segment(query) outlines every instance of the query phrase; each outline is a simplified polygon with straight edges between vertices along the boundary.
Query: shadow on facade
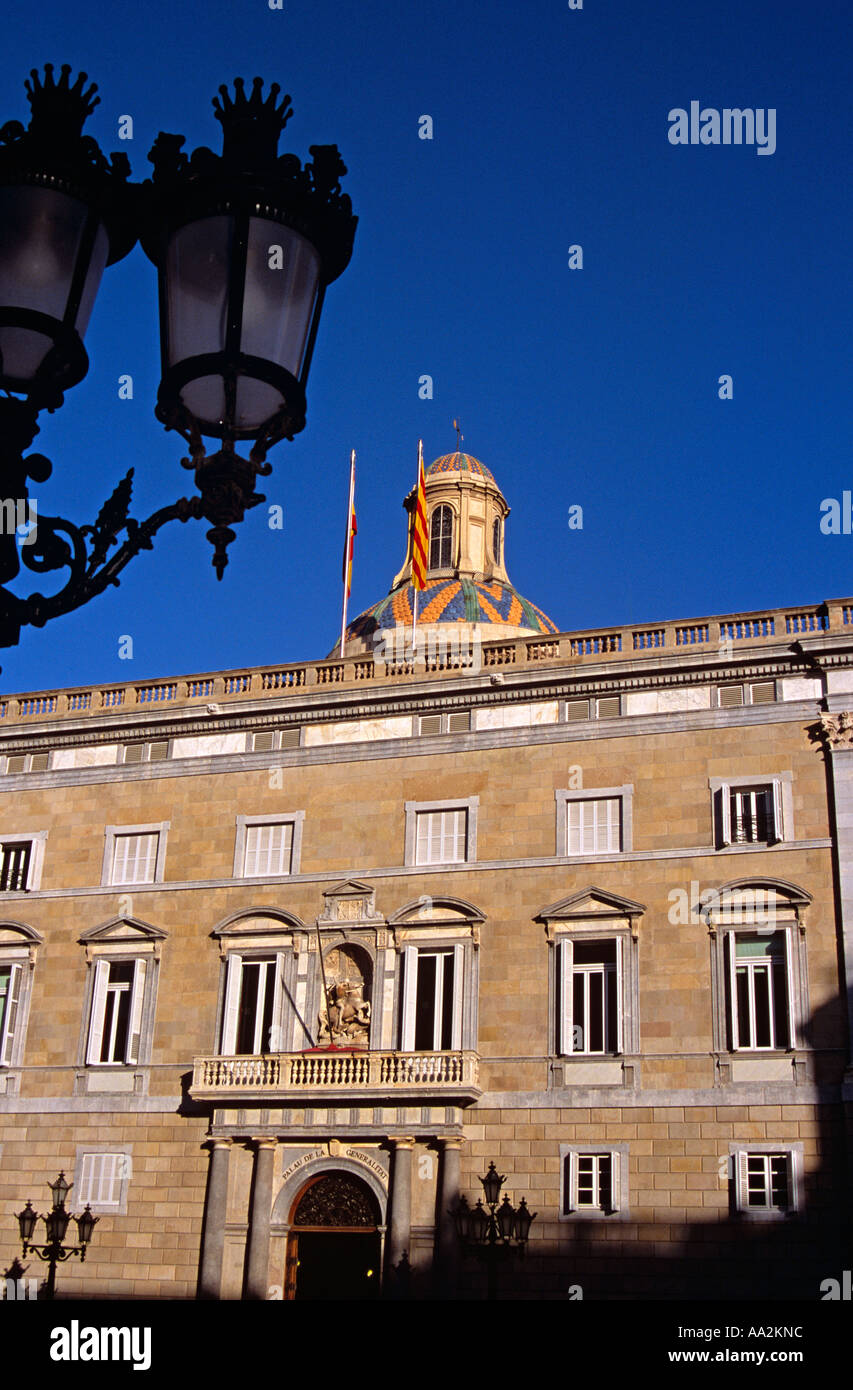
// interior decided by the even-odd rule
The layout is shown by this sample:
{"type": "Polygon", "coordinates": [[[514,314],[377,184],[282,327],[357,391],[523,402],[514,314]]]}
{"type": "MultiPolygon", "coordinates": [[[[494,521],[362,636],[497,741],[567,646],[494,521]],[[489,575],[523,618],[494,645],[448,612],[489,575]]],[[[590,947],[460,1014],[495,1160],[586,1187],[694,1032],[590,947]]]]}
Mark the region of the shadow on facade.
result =
{"type": "MultiPolygon", "coordinates": [[[[532,1239],[525,1257],[507,1260],[498,1271],[498,1299],[669,1300],[821,1300],[821,1284],[828,1279],[842,1280],[843,1269],[853,1266],[851,1203],[851,1115],[838,1098],[845,1053],[838,1048],[840,1000],[834,999],[813,1014],[803,1033],[816,1052],[817,1081],[824,1093],[811,1122],[779,1120],[772,1130],[782,1149],[801,1140],[805,1146],[801,1209],[793,1213],[754,1216],[736,1211],[733,1178],[729,1175],[730,1211],[722,1220],[710,1207],[707,1220],[654,1224],[615,1219],[549,1222],[541,1239],[532,1239]]],[[[481,1262],[469,1258],[461,1263],[457,1292],[439,1290],[439,1299],[484,1299],[486,1281],[481,1262]]],[[[432,1297],[424,1280],[412,1296],[432,1297]]],[[[772,1087],[761,1104],[773,1105],[772,1087]]],[[[724,1156],[729,1140],[720,1140],[720,1148],[724,1156]]],[[[732,1138],[741,1137],[735,1120],[732,1138]]],[[[511,1173],[505,1186],[512,1191],[511,1173]]]]}

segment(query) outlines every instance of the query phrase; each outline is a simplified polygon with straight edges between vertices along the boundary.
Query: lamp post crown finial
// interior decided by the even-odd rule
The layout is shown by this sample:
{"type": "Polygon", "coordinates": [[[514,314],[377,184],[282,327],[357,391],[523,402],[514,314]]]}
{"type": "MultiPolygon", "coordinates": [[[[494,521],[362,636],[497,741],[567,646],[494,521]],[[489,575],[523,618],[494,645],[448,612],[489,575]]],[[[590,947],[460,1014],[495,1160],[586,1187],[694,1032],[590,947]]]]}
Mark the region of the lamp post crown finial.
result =
{"type": "Polygon", "coordinates": [[[224,83],[218,88],[222,98],[214,97],[213,104],[216,117],[223,129],[223,152],[225,156],[233,155],[238,157],[249,152],[275,160],[279,136],[293,113],[290,94],[285,94],[278,105],[277,100],[281,89],[278,83],[272,83],[265,99],[262,95],[263,81],[259,76],[253,79],[251,95],[246,96],[244,79],[234,78],[235,93],[233,99],[224,83]]]}
{"type": "Polygon", "coordinates": [[[69,82],[70,64],[62,64],[59,81],[54,80],[54,65],[46,62],[44,79],[40,78],[38,70],[33,68],[30,74],[32,81],[24,80],[31,109],[30,131],[37,133],[43,131],[60,132],[66,137],[79,137],[86,120],[100,100],[97,94],[97,84],[93,83],[85,90],[88,75],[84,72],[79,73],[73,85],[69,82]]]}

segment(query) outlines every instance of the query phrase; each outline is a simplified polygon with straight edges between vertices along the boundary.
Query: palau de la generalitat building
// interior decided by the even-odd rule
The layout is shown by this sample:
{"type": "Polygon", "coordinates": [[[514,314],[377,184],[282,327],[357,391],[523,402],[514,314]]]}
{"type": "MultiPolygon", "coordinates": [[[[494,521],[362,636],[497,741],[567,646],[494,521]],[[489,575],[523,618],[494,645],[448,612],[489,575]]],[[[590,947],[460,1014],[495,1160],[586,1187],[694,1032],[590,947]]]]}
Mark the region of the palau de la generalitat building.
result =
{"type": "Polygon", "coordinates": [[[512,587],[503,561],[508,506],[488,467],[460,452],[436,460],[425,473],[430,565],[412,653],[411,493],[408,554],[386,597],[350,624],[344,651],[309,662],[4,697],[0,706],[0,1266],[21,1255],[16,1216],[28,1198],[42,1212],[59,1169],[73,1182],[68,1208],[100,1216],[87,1257],[59,1267],[58,1296],[177,1299],[483,1297],[486,1265],[461,1249],[453,1214],[494,1160],[512,1204],[536,1212],[525,1253],[500,1259],[499,1298],[820,1298],[821,1281],[842,1278],[850,1196],[853,868],[853,600],[564,633],[512,587]]]}

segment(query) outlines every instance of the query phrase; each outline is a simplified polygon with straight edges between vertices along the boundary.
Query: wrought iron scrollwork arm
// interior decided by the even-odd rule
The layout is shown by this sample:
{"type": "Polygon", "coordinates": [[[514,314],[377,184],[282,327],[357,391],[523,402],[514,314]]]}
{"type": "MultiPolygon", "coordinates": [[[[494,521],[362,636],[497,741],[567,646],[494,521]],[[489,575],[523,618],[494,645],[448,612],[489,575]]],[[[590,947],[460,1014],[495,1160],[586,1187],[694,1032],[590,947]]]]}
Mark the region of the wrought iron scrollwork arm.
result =
{"type": "MultiPolygon", "coordinates": [[[[131,468],[101,509],[94,525],[79,526],[61,517],[34,515],[29,524],[35,528],[21,541],[20,558],[26,567],[39,575],[67,568],[69,572],[64,586],[51,596],[37,592],[23,598],[0,586],[0,646],[10,646],[18,643],[21,627],[28,625],[42,627],[53,618],[77,609],[111,585],[118,585],[121,572],[142,549],[153,549],[153,538],[164,524],[176,519],[184,522],[202,515],[201,498],[182,498],[158,510],[142,523],[129,516],[133,472],[131,468]],[[127,533],[119,546],[120,533],[127,533]]],[[[5,526],[1,541],[6,562],[2,578],[13,578],[19,569],[14,531],[5,526]]],[[[10,500],[17,506],[28,502],[25,480],[19,477],[18,496],[10,500]]]]}

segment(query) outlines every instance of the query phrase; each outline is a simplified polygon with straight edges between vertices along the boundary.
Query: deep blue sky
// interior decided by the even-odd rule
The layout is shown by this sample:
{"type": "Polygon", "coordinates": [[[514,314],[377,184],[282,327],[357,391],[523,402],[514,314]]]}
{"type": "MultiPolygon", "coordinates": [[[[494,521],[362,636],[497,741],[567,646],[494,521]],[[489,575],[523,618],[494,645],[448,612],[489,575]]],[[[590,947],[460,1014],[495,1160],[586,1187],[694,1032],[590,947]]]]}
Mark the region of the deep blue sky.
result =
{"type": "MultiPolygon", "coordinates": [[[[68,62],[98,82],[102,101],[87,127],[106,151],[125,150],[137,181],[149,176],[148,149],[161,128],[220,149],[210,98],[237,75],[280,81],[295,109],[280,146],[307,158],[309,144],[338,142],[349,171],[344,183],[360,219],[352,265],[328,293],[311,374],[307,430],[270,454],[275,469],[262,490],[286,509],[284,531],[269,531],[262,506],[240,526],[224,581],[216,583],[203,523],[173,524],[128,569],[120,587],[1,653],[4,689],[26,690],[320,657],[333,645],[340,623],[340,566],[350,447],[358,451],[356,546],[351,617],[386,593],[405,544],[401,499],[414,480],[416,440],[423,435],[427,461],[454,448],[453,415],[461,416],[466,448],[492,468],[511,506],[506,562],[515,585],[565,629],[810,602],[852,592],[853,537],[821,535],[819,502],[851,486],[851,14],[849,0],[802,4],[772,0],[586,0],[580,12],[557,0],[434,0],[429,6],[314,0],[271,11],[266,0],[44,2],[10,9],[5,26],[0,121],[28,117],[23,80],[33,65],[68,62]],[[777,109],[777,150],[669,145],[667,112],[696,100],[707,105],[777,109]],[[569,244],[583,244],[584,270],[567,269],[569,244]],[[419,374],[434,376],[434,400],[418,400],[419,374]],[[584,531],[568,530],[568,507],[584,506],[584,531]],[[116,122],[132,114],[135,140],[119,142],[116,122]],[[718,400],[717,378],[733,375],[734,400],[718,400]],[[433,116],[434,140],[418,140],[418,117],[433,116]],[[134,660],[118,660],[120,636],[133,636],[134,660]]],[[[54,459],[54,477],[35,491],[41,510],[89,523],[128,466],[136,468],[134,515],[143,518],[192,484],[178,463],[185,446],[152,416],[159,373],[154,269],[139,248],[105,274],[87,338],[91,371],[43,425],[36,447],[54,459]],[[120,374],[134,376],[134,401],[117,400],[120,374]]],[[[18,591],[43,583],[25,571],[18,591]]]]}

